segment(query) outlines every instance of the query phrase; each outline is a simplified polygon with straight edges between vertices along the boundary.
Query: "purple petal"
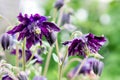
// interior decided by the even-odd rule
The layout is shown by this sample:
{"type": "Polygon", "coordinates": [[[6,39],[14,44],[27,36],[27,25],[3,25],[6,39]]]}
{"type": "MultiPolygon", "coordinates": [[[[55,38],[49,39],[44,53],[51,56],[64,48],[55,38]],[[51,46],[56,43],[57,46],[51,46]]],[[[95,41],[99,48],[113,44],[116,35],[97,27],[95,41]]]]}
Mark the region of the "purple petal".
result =
{"type": "Polygon", "coordinates": [[[19,24],[19,25],[14,27],[13,29],[8,31],[7,33],[9,34],[13,34],[12,35],[23,30],[25,26],[23,24],[19,24]]]}
{"type": "Polygon", "coordinates": [[[50,29],[50,30],[59,31],[60,31],[60,27],[59,29],[54,23],[48,22],[43,22],[43,25],[50,29]]]}

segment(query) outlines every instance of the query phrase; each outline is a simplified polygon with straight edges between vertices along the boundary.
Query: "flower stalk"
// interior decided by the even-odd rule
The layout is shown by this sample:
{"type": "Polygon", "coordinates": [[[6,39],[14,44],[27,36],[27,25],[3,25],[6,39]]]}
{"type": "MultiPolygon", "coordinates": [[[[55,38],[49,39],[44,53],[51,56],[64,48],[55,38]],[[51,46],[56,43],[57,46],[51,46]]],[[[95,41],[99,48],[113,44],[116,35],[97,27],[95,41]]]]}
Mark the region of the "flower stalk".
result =
{"type": "Polygon", "coordinates": [[[82,68],[86,61],[88,57],[87,55],[83,60],[77,71],[76,71],[74,75],[71,79],[71,80],[75,80],[76,76],[80,73],[79,72],[82,68]]]}
{"type": "Polygon", "coordinates": [[[53,48],[53,47],[54,46],[50,47],[49,52],[47,56],[47,60],[46,61],[44,70],[43,75],[44,76],[46,76],[48,69],[51,56],[53,48]]]}
{"type": "Polygon", "coordinates": [[[22,66],[24,71],[25,71],[26,67],[25,68],[26,60],[25,49],[26,39],[26,37],[23,41],[22,52],[22,60],[23,58],[22,62],[22,66]]]}

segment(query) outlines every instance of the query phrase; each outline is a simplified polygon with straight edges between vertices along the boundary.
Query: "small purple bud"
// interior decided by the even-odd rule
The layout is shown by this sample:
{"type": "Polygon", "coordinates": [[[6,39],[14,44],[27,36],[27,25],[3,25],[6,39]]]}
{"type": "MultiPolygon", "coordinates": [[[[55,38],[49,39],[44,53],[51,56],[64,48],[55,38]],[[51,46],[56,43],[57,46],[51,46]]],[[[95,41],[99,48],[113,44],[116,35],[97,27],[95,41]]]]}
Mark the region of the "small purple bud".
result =
{"type": "Polygon", "coordinates": [[[27,75],[25,72],[21,71],[18,75],[18,79],[21,80],[28,80],[27,75]]]}
{"type": "Polygon", "coordinates": [[[45,47],[42,47],[38,49],[37,52],[40,56],[45,50],[45,47]]]}
{"type": "Polygon", "coordinates": [[[2,80],[14,80],[8,75],[6,75],[2,77],[2,80]]]}
{"type": "Polygon", "coordinates": [[[55,3],[54,7],[58,10],[64,5],[64,0],[57,0],[55,3]]]}
{"type": "Polygon", "coordinates": [[[32,79],[35,80],[47,80],[47,78],[43,76],[36,76],[32,79]]]}
{"type": "Polygon", "coordinates": [[[6,33],[2,35],[1,40],[1,45],[3,49],[4,50],[8,49],[11,43],[10,35],[6,33]]]}
{"type": "Polygon", "coordinates": [[[61,24],[62,25],[71,23],[70,22],[70,15],[73,13],[69,12],[68,13],[64,13],[62,17],[61,24]]]}

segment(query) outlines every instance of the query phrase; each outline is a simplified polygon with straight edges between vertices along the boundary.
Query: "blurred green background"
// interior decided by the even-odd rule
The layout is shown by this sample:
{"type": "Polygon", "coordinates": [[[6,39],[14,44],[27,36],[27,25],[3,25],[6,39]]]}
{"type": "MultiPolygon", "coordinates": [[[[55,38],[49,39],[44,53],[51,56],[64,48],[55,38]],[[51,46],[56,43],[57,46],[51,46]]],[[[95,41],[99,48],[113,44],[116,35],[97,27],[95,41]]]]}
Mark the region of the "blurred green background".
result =
{"type": "MultiPolygon", "coordinates": [[[[103,36],[107,37],[107,42],[104,47],[101,48],[100,53],[100,54],[104,56],[104,69],[102,74],[100,80],[120,80],[120,40],[120,1],[118,0],[70,0],[70,2],[66,4],[65,11],[65,12],[69,12],[70,10],[73,14],[71,16],[71,24],[72,24],[77,27],[77,31],[79,30],[84,33],[93,33],[99,36],[100,35],[105,35],[103,36]]],[[[26,13],[26,12],[30,14],[31,11],[30,11],[32,7],[26,7],[27,6],[29,6],[34,3],[37,5],[38,10],[33,11],[33,13],[39,13],[43,15],[50,16],[52,16],[54,12],[53,13],[54,4],[55,0],[31,0],[31,3],[28,1],[29,3],[26,2],[27,0],[25,0],[26,3],[27,4],[21,5],[12,5],[15,4],[22,4],[24,3],[24,0],[17,1],[15,0],[15,2],[8,0],[2,1],[4,0],[0,0],[1,2],[0,4],[6,4],[7,2],[7,5],[0,6],[0,14],[1,14],[7,17],[8,19],[14,26],[17,20],[16,17],[20,11],[21,12],[26,13]],[[7,8],[7,7],[11,7],[11,9],[7,8]],[[6,7],[4,11],[4,7],[6,7]],[[8,4],[11,3],[13,4],[8,4]],[[23,5],[27,5],[25,6],[23,5]],[[14,11],[16,12],[13,12],[14,11]]],[[[55,80],[57,75],[57,71],[56,73],[57,67],[57,63],[52,59],[51,59],[49,71],[47,76],[49,77],[49,80],[55,80]]],[[[64,47],[60,44],[60,43],[66,40],[69,40],[69,35],[70,37],[71,32],[64,30],[58,36],[60,48],[64,47]]],[[[1,29],[1,33],[5,32],[5,28],[6,29],[8,25],[6,25],[4,21],[1,20],[1,29]]],[[[74,64],[70,66],[77,65],[75,64],[74,64]]],[[[35,7],[33,7],[33,8],[37,8],[35,7]]],[[[32,6],[34,6],[33,4],[32,6]]]]}

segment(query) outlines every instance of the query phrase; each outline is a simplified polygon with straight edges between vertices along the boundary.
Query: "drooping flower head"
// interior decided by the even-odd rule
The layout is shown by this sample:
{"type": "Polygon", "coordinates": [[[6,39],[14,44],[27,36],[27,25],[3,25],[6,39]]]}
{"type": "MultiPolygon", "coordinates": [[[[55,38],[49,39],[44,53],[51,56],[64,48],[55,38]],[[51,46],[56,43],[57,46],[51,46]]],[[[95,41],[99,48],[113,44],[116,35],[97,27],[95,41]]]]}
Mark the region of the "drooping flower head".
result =
{"type": "MultiPolygon", "coordinates": [[[[88,75],[92,73],[93,72],[95,73],[93,74],[100,76],[102,72],[104,65],[105,64],[101,61],[97,59],[93,58],[88,58],[86,62],[84,64],[79,72],[79,74],[88,75]]],[[[80,66],[82,64],[80,64],[77,66],[72,70],[68,73],[68,77],[71,78],[72,78],[80,66]]]]}
{"type": "Polygon", "coordinates": [[[18,17],[18,19],[20,22],[20,24],[16,26],[11,30],[6,33],[12,34],[12,35],[17,33],[18,31],[19,33],[18,41],[19,40],[24,40],[22,39],[26,38],[26,45],[27,49],[31,48],[32,45],[38,43],[36,42],[40,42],[41,45],[42,43],[42,36],[46,36],[45,37],[50,44],[51,45],[54,43],[50,41],[54,41],[52,40],[51,40],[53,36],[53,35],[51,36],[51,33],[55,31],[57,31],[57,32],[61,30],[54,24],[55,23],[49,22],[47,21],[47,17],[39,15],[39,14],[32,15],[29,17],[26,13],[24,16],[20,13],[18,17]]]}
{"type": "Polygon", "coordinates": [[[92,35],[94,34],[88,33],[90,34],[83,35],[79,37],[74,39],[71,41],[67,41],[62,44],[65,45],[69,45],[68,51],[68,55],[70,56],[77,55],[84,56],[84,57],[89,53],[97,53],[100,48],[105,42],[106,41],[105,37],[99,37],[92,35]]]}

